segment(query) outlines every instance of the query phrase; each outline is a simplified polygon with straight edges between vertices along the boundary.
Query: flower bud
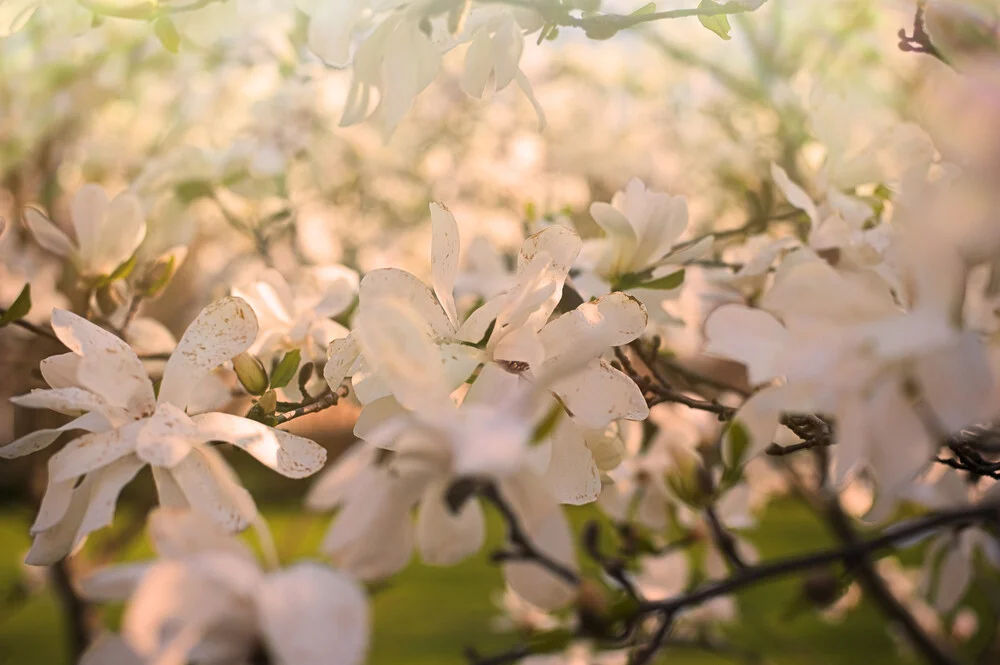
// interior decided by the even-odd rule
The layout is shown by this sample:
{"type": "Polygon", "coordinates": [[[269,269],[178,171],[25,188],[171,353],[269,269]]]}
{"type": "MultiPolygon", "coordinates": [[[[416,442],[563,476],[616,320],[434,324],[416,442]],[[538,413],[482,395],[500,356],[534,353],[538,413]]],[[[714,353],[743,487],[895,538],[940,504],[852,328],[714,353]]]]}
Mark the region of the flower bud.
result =
{"type": "Polygon", "coordinates": [[[234,369],[241,384],[251,395],[262,395],[267,390],[269,383],[267,374],[261,361],[255,356],[247,352],[243,352],[232,359],[234,369]]]}
{"type": "Polygon", "coordinates": [[[265,414],[273,414],[277,406],[277,396],[274,390],[269,390],[264,393],[256,404],[262,409],[265,414]]]}

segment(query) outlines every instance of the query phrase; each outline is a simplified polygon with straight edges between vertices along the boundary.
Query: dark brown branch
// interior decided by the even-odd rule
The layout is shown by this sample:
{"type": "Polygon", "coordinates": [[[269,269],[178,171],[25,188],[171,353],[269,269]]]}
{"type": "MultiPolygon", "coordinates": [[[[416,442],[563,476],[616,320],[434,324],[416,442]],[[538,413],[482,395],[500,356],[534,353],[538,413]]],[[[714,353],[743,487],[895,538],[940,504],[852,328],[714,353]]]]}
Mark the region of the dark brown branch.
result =
{"type": "Polygon", "coordinates": [[[76,592],[71,576],[68,559],[63,559],[48,568],[49,578],[59,603],[62,607],[67,622],[70,650],[70,662],[77,662],[89,646],[91,642],[92,609],[76,592]]]}
{"type": "Polygon", "coordinates": [[[740,555],[738,551],[735,539],[722,523],[718,515],[714,505],[710,504],[704,510],[713,541],[718,549],[733,568],[738,569],[746,569],[747,565],[740,555]]]}
{"type": "Polygon", "coordinates": [[[899,42],[898,46],[901,51],[926,54],[936,58],[947,65],[947,60],[934,44],[925,27],[925,12],[927,0],[918,0],[914,18],[912,35],[907,35],[905,28],[898,31],[899,42]]]}
{"type": "MultiPolygon", "coordinates": [[[[958,665],[959,661],[956,656],[926,633],[911,613],[892,593],[870,559],[867,551],[857,550],[844,557],[844,562],[851,571],[855,573],[862,588],[869,598],[879,607],[889,620],[899,628],[913,647],[925,661],[934,665],[958,665]]],[[[837,498],[832,498],[828,503],[827,515],[831,526],[838,537],[849,548],[858,548],[861,542],[850,523],[849,519],[842,509],[837,498]]]]}
{"type": "Polygon", "coordinates": [[[507,539],[513,549],[495,552],[492,557],[494,561],[523,561],[536,563],[550,572],[557,577],[573,586],[579,585],[581,580],[578,574],[562,563],[552,558],[537,548],[524,530],[517,515],[501,494],[494,483],[483,483],[478,489],[479,495],[499,511],[507,527],[507,539]]]}
{"type": "Polygon", "coordinates": [[[328,390],[302,403],[291,410],[287,411],[276,416],[276,424],[279,425],[304,416],[319,412],[336,405],[342,397],[346,397],[347,391],[346,387],[342,386],[335,392],[328,390]]]}

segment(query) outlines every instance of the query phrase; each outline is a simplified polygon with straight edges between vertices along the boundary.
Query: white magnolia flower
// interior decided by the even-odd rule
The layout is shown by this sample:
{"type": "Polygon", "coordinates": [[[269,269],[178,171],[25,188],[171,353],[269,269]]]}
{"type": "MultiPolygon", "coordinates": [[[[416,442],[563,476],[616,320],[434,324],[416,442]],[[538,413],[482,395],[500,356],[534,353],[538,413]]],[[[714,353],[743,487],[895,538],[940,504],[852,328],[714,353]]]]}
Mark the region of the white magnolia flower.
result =
{"type": "MultiPolygon", "coordinates": [[[[245,287],[233,287],[233,294],[246,300],[253,309],[261,328],[261,336],[249,350],[260,357],[265,367],[269,367],[285,353],[297,349],[301,351],[303,362],[313,362],[320,366],[325,365],[327,348],[333,340],[346,337],[350,331],[331,319],[347,310],[353,303],[358,290],[358,276],[354,271],[339,265],[313,267],[303,272],[293,288],[277,270],[265,270],[255,282],[245,287]]],[[[294,401],[302,400],[297,381],[292,380],[283,390],[294,401]]]]}
{"type": "Polygon", "coordinates": [[[57,226],[39,211],[30,207],[25,209],[24,221],[40,245],[55,254],[71,259],[82,277],[93,277],[111,274],[116,268],[130,258],[143,240],[146,230],[142,205],[138,198],[128,192],[123,192],[110,201],[102,188],[94,184],[86,184],[74,195],[71,207],[71,216],[76,238],[74,242],[57,226]]]}
{"type": "MultiPolygon", "coordinates": [[[[305,561],[280,570],[263,570],[248,547],[196,512],[159,510],[150,516],[149,529],[158,558],[152,562],[114,566],[97,571],[81,582],[84,596],[95,601],[127,601],[122,622],[122,644],[109,640],[94,648],[126,658],[133,654],[135,663],[177,663],[194,662],[215,665],[250,661],[260,649],[275,665],[356,665],[364,661],[370,637],[369,609],[363,588],[349,577],[325,565],[305,561]]],[[[128,660],[101,661],[94,657],[95,662],[129,663],[128,660]]]]}
{"type": "Polygon", "coordinates": [[[256,516],[256,505],[219,453],[208,443],[222,440],[243,449],[264,464],[290,478],[306,477],[323,467],[326,451],[313,442],[235,415],[216,412],[187,415],[199,383],[218,366],[247,349],[256,337],[258,323],[246,302],[230,296],[207,306],[187,329],[165,366],[157,395],[144,366],[130,346],[112,334],[70,312],[55,309],[52,316],[53,331],[72,352],[43,360],[40,371],[51,388],[12,398],[11,402],[26,408],[47,408],[78,417],[60,428],[37,430],[1,448],[0,457],[11,458],[37,451],[53,443],[63,431],[85,430],[90,433],[72,440],[49,459],[48,486],[32,530],[35,539],[27,561],[34,564],[52,563],[69,553],[89,533],[111,523],[119,492],[147,464],[151,466],[161,503],[170,506],[187,506],[206,514],[230,530],[244,529],[256,516]]]}
{"type": "MultiPolygon", "coordinates": [[[[600,467],[591,450],[605,446],[605,430],[618,418],[641,420],[649,413],[643,395],[631,379],[601,359],[611,348],[635,340],[646,327],[646,313],[640,302],[616,292],[549,321],[561,297],[563,283],[580,244],[575,232],[560,226],[552,226],[527,239],[520,249],[515,286],[486,302],[459,325],[452,291],[459,265],[457,225],[445,207],[432,205],[434,294],[410,273],[393,269],[373,271],[362,280],[358,316],[351,338],[333,343],[325,374],[331,386],[337,386],[354,363],[353,381],[356,394],[366,406],[354,432],[361,437],[377,423],[405,408],[420,412],[436,408],[484,362],[489,364],[483,371],[489,374],[501,367],[513,389],[521,382],[547,387],[560,401],[573,420],[559,423],[539,453],[550,461],[546,477],[550,489],[560,501],[577,504],[595,500],[600,490],[600,467]],[[395,334],[395,348],[407,351],[393,368],[385,355],[365,351],[359,339],[395,334]],[[371,314],[391,300],[402,297],[410,304],[395,333],[386,326],[393,313],[371,314]],[[490,324],[494,325],[483,350],[469,345],[482,340],[490,324]],[[424,348],[417,340],[426,337],[438,348],[424,348]],[[422,353],[428,360],[427,368],[414,360],[422,353]],[[442,383],[427,389],[437,377],[442,383]]],[[[597,454],[606,469],[617,463],[617,457],[597,454]]]]}
{"type": "MultiPolygon", "coordinates": [[[[409,560],[415,543],[426,563],[450,565],[480,550],[486,528],[478,498],[470,496],[450,507],[447,493],[454,483],[466,479],[491,480],[511,505],[522,524],[546,553],[573,566],[574,552],[569,526],[529,456],[529,444],[534,426],[534,402],[527,386],[518,386],[518,378],[491,364],[476,378],[460,406],[456,406],[441,351],[411,301],[387,298],[363,305],[355,332],[363,353],[393,395],[368,404],[355,429],[369,443],[353,451],[315,486],[309,502],[314,508],[342,508],[322,547],[341,567],[365,579],[382,577],[400,570],[409,560]],[[420,504],[415,529],[411,520],[411,509],[420,504]],[[375,446],[392,452],[378,452],[375,446]]],[[[504,566],[510,584],[530,602],[549,608],[566,603],[572,596],[572,587],[533,566],[511,561],[504,566]]]]}
{"type": "Polygon", "coordinates": [[[993,416],[995,382],[984,345],[978,336],[956,329],[951,312],[956,277],[945,252],[922,256],[911,281],[917,284],[915,306],[902,312],[886,282],[872,272],[839,272],[805,248],[788,256],[779,269],[773,286],[759,301],[760,310],[729,304],[716,310],[706,322],[707,352],[732,358],[746,364],[751,384],[760,385],[781,377],[785,383],[764,388],[747,400],[735,417],[747,427],[752,441],[750,456],[760,453],[772,442],[781,413],[823,413],[835,417],[837,445],[831,449],[838,483],[863,465],[873,469],[882,491],[890,494],[913,479],[927,464],[938,445],[933,428],[949,432],[993,416]],[[918,395],[925,407],[914,406],[918,395]]]}
{"type": "Polygon", "coordinates": [[[582,271],[573,281],[574,287],[585,297],[597,296],[618,288],[639,299],[658,321],[669,324],[670,318],[660,305],[664,299],[676,296],[678,289],[665,290],[642,288],[641,283],[659,279],[677,272],[686,263],[702,256],[712,248],[713,237],[707,236],[692,244],[684,245],[677,242],[688,227],[688,208],[686,198],[648,190],[640,179],[632,178],[624,189],[613,196],[611,203],[593,202],[590,208],[590,215],[604,231],[605,237],[586,241],[578,263],[582,271]]]}

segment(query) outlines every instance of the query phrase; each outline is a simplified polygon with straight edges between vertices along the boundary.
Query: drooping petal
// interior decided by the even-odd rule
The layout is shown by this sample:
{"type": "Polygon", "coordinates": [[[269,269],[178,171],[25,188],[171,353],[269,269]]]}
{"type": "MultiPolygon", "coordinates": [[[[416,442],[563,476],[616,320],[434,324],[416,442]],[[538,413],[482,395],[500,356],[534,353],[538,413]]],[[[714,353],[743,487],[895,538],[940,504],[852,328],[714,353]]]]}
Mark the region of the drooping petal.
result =
{"type": "Polygon", "coordinates": [[[300,665],[359,665],[365,660],[370,638],[370,618],[367,600],[363,588],[352,579],[326,566],[305,562],[267,575],[255,594],[258,618],[270,651],[280,663],[300,665]]]}
{"type": "Polygon", "coordinates": [[[78,530],[78,538],[112,524],[118,499],[122,490],[138,473],[146,464],[132,454],[116,461],[97,472],[97,476],[93,478],[87,503],[87,507],[78,530]]]}
{"type": "Polygon", "coordinates": [[[582,436],[571,422],[564,420],[556,428],[550,441],[551,449],[550,461],[543,479],[545,485],[555,500],[562,504],[581,505],[595,501],[601,492],[600,474],[593,457],[582,436]]]}
{"type": "Polygon", "coordinates": [[[445,500],[445,494],[448,488],[445,482],[438,482],[427,488],[420,503],[416,526],[416,542],[423,561],[429,565],[442,566],[454,565],[478,551],[482,547],[485,537],[485,518],[479,501],[474,498],[467,500],[457,513],[452,513],[445,500]]]}
{"type": "Polygon", "coordinates": [[[99,413],[92,412],[83,415],[58,428],[37,430],[17,439],[10,443],[0,447],[0,459],[8,459],[24,456],[43,449],[56,441],[62,432],[79,429],[91,432],[100,432],[110,429],[110,425],[105,417],[99,413]]]}
{"type": "Polygon", "coordinates": [[[434,292],[450,321],[453,330],[458,330],[458,318],[453,291],[459,268],[459,231],[454,215],[442,203],[432,202],[430,206],[432,225],[432,269],[434,292]]]}
{"type": "Polygon", "coordinates": [[[406,566],[412,557],[414,537],[410,511],[420,494],[422,486],[413,484],[412,479],[392,475],[385,469],[379,469],[357,493],[349,497],[321,544],[321,551],[330,555],[338,568],[366,581],[380,579],[394,574],[406,566]]]}
{"type": "Polygon", "coordinates": [[[52,326],[55,333],[66,346],[81,357],[77,370],[77,380],[79,384],[106,399],[110,404],[125,408],[134,413],[146,415],[151,414],[154,401],[152,384],[144,367],[133,349],[120,338],[79,316],[65,310],[55,309],[52,314],[52,326]]]}
{"type": "Polygon", "coordinates": [[[170,403],[183,409],[187,407],[195,386],[209,373],[221,364],[248,349],[255,340],[258,330],[257,320],[251,307],[240,298],[226,297],[206,306],[185,332],[165,367],[158,397],[158,404],[170,403]]]}
{"type": "Polygon", "coordinates": [[[368,469],[375,463],[376,448],[363,442],[357,442],[339,456],[329,468],[322,473],[310,489],[304,504],[311,510],[331,510],[341,505],[349,495],[358,490],[360,483],[363,483],[368,469]]]}
{"type": "Polygon", "coordinates": [[[149,537],[157,554],[163,558],[181,558],[208,552],[223,552],[246,560],[252,564],[256,561],[255,556],[245,542],[235,537],[208,516],[188,509],[168,508],[160,507],[151,512],[148,518],[148,529],[149,537]]]}
{"type": "Polygon", "coordinates": [[[61,257],[69,257],[75,254],[76,248],[68,236],[43,214],[35,208],[29,207],[24,210],[24,222],[40,246],[49,251],[61,257]]]}
{"type": "Polygon", "coordinates": [[[309,476],[321,469],[326,461],[326,450],[313,441],[276,429],[255,421],[229,414],[215,412],[193,416],[192,421],[206,440],[224,441],[244,450],[270,468],[290,478],[300,478],[309,476]]]}
{"type": "Polygon", "coordinates": [[[49,459],[48,467],[50,476],[55,482],[72,479],[108,465],[135,451],[137,436],[144,423],[134,422],[120,428],[104,432],[87,434],[70,442],[49,459]]]}
{"type": "Polygon", "coordinates": [[[211,459],[207,453],[215,451],[195,449],[173,468],[169,470],[169,474],[174,480],[192,509],[211,518],[228,531],[235,532],[244,530],[256,517],[256,507],[250,494],[242,487],[233,481],[229,470],[223,471],[217,465],[225,465],[224,461],[211,459]]]}

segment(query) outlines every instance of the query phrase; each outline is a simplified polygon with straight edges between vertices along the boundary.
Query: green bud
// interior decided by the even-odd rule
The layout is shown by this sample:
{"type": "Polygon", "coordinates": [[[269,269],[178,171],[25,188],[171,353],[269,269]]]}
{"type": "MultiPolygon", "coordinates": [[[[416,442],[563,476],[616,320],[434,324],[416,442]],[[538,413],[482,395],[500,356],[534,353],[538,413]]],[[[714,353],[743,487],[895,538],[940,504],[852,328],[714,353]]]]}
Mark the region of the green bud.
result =
{"type": "Polygon", "coordinates": [[[232,359],[234,368],[241,385],[252,395],[263,395],[269,384],[268,377],[263,365],[257,357],[247,352],[243,352],[232,359]]]}
{"type": "Polygon", "coordinates": [[[277,396],[274,390],[269,390],[264,393],[256,404],[262,409],[265,414],[273,414],[277,406],[277,396]]]}

